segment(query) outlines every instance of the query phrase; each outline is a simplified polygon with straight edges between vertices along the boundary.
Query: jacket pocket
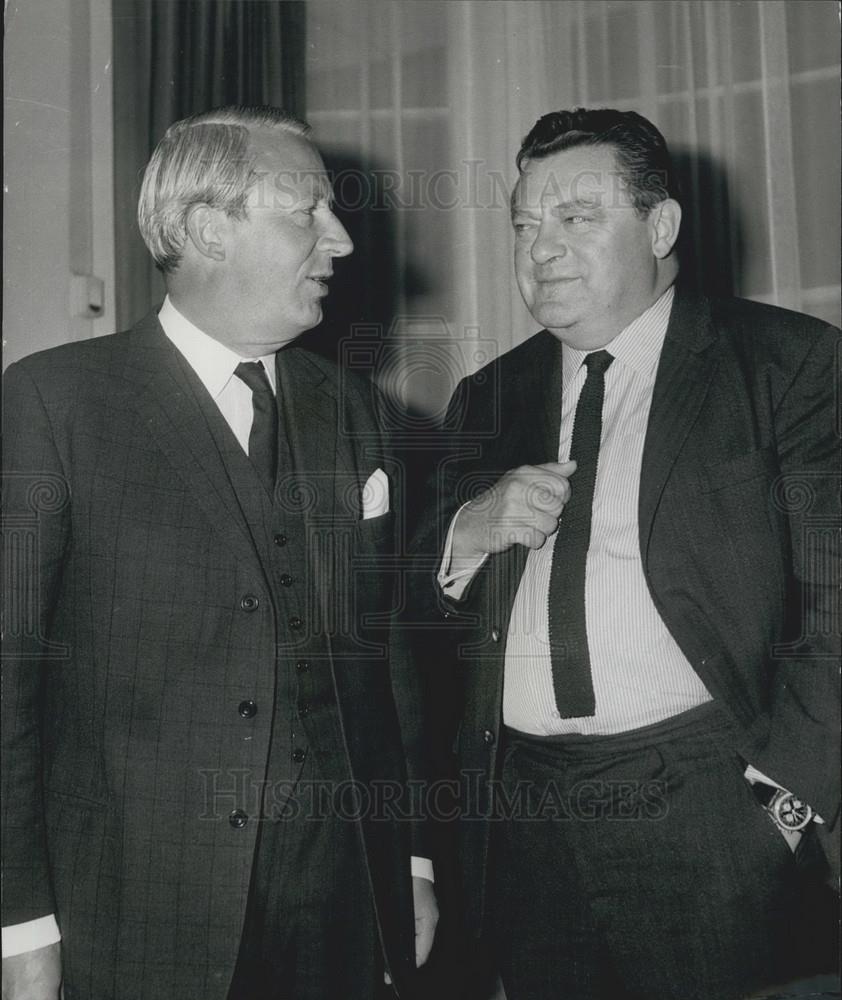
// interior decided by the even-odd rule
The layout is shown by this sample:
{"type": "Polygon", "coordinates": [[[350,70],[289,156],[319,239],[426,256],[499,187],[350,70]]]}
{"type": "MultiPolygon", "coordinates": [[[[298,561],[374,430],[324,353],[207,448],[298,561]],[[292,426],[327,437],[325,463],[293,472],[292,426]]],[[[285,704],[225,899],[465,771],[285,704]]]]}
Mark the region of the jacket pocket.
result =
{"type": "Polygon", "coordinates": [[[376,517],[360,520],[356,527],[356,533],[359,544],[363,546],[373,546],[377,548],[390,547],[394,541],[395,523],[395,513],[391,511],[376,517]]]}

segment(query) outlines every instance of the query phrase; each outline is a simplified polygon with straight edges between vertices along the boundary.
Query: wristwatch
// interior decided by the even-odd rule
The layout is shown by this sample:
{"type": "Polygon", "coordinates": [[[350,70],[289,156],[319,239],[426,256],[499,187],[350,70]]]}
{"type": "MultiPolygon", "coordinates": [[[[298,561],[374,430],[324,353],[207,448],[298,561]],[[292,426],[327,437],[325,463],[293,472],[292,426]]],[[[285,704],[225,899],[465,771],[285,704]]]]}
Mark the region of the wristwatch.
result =
{"type": "Polygon", "coordinates": [[[804,830],[809,824],[814,816],[812,808],[790,792],[778,788],[769,803],[768,809],[773,819],[780,829],[787,832],[796,832],[804,830]]]}
{"type": "Polygon", "coordinates": [[[753,787],[756,797],[768,812],[778,828],[784,832],[793,833],[799,832],[805,829],[813,819],[814,813],[812,808],[790,792],[761,782],[755,782],[753,787]]]}

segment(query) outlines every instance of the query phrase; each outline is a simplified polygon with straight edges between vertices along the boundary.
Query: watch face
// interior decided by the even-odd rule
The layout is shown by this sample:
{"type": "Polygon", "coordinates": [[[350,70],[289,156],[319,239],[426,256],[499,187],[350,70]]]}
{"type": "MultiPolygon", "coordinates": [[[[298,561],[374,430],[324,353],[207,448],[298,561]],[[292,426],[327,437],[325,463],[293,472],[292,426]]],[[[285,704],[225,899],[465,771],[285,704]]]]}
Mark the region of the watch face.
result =
{"type": "Polygon", "coordinates": [[[808,825],[812,818],[812,809],[791,793],[780,790],[775,794],[770,807],[774,818],[781,827],[788,831],[800,831],[808,825]]]}

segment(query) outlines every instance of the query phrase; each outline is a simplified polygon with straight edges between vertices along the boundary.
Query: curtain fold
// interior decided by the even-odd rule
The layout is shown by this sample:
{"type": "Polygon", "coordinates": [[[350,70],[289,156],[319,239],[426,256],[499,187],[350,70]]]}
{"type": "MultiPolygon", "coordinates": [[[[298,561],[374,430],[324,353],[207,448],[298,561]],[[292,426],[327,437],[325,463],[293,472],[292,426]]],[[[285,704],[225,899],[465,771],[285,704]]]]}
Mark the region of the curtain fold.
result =
{"type": "Polygon", "coordinates": [[[174,120],[224,104],[267,104],[281,106],[301,116],[305,107],[305,3],[245,0],[113,0],[114,89],[114,165],[116,306],[118,329],[129,327],[163,299],[163,282],[154,267],[138,231],[135,214],[142,171],[156,143],[174,120]]]}

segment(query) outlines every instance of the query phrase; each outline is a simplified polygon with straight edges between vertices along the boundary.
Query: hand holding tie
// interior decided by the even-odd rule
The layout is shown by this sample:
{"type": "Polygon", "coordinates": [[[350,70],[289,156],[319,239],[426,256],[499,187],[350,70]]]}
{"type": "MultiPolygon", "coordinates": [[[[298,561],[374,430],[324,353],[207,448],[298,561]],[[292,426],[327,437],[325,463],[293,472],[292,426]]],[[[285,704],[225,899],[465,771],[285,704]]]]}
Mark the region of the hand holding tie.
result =
{"type": "Polygon", "coordinates": [[[492,486],[462,508],[454,525],[452,553],[454,560],[480,558],[484,555],[503,552],[517,543],[533,549],[540,548],[557,529],[562,510],[570,495],[569,478],[576,469],[576,462],[524,465],[508,471],[492,486]]]}

